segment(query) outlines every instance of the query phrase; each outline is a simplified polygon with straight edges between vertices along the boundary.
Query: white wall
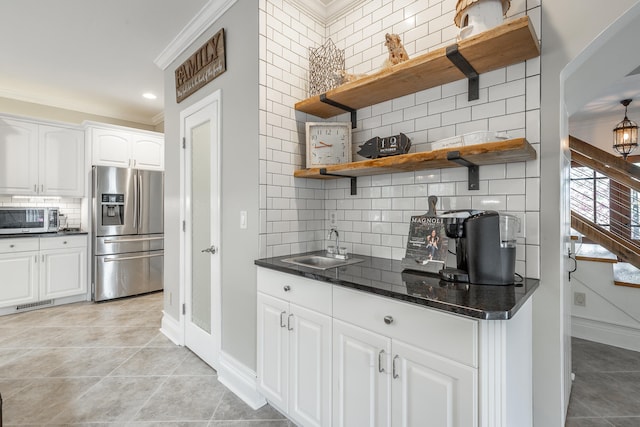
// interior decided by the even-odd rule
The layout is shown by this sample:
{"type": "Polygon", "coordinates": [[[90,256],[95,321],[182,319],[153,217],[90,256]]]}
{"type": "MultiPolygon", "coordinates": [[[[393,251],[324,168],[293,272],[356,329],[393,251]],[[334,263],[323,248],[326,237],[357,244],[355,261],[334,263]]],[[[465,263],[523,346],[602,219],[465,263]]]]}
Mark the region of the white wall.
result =
{"type": "MultiPolygon", "coordinates": [[[[411,57],[454,43],[457,29],[453,23],[455,0],[410,2],[400,0],[367,2],[331,22],[325,28],[286,1],[266,1],[264,62],[266,102],[262,105],[264,119],[260,127],[265,130],[261,140],[261,256],[275,256],[323,248],[325,243],[328,211],[336,211],[342,240],[351,252],[396,259],[404,257],[410,215],[427,212],[427,195],[439,196],[439,210],[468,208],[493,209],[526,215],[526,239],[519,240],[517,271],[529,277],[539,277],[539,160],[505,165],[481,166],[480,171],[480,191],[467,190],[467,171],[463,168],[392,174],[358,178],[358,196],[350,196],[348,180],[322,181],[292,178],[293,169],[304,167],[304,122],[321,120],[292,110],[294,102],[306,98],[307,47],[317,47],[330,37],[339,49],[345,49],[346,69],[354,73],[370,73],[378,71],[387,56],[384,40],[385,32],[399,33],[411,57]]],[[[425,150],[427,142],[476,130],[507,131],[513,137],[526,137],[537,150],[539,146],[539,59],[529,61],[484,74],[480,78],[480,100],[467,102],[467,82],[463,80],[358,110],[358,128],[353,132],[355,148],[373,136],[386,136],[403,132],[412,140],[413,150],[425,150]]],[[[540,8],[538,3],[528,9],[525,0],[512,1],[508,17],[520,16],[527,13],[536,28],[540,28],[540,8]]],[[[333,120],[348,121],[346,113],[333,120]]]]}
{"type": "Polygon", "coordinates": [[[614,264],[602,262],[584,261],[577,261],[577,269],[572,275],[571,286],[572,294],[578,292],[585,293],[585,307],[573,305],[572,310],[572,335],[579,338],[630,349],[636,351],[640,351],[640,306],[638,302],[640,298],[640,291],[635,288],[614,285],[614,264]]]}
{"type": "MultiPolygon", "coordinates": [[[[601,31],[636,1],[590,2],[585,8],[585,2],[576,0],[562,1],[545,0],[542,4],[542,37],[541,124],[541,178],[540,221],[544,225],[541,229],[541,285],[534,297],[534,421],[536,426],[562,426],[568,401],[565,391],[566,379],[570,369],[565,358],[569,325],[568,291],[565,250],[568,243],[568,216],[561,216],[561,207],[566,203],[565,196],[560,190],[565,184],[567,163],[563,160],[567,145],[568,128],[566,122],[561,122],[560,117],[568,118],[567,113],[561,106],[566,100],[561,98],[561,84],[560,73],[601,31]]],[[[594,84],[593,80],[580,86],[584,90],[594,84]]]]}

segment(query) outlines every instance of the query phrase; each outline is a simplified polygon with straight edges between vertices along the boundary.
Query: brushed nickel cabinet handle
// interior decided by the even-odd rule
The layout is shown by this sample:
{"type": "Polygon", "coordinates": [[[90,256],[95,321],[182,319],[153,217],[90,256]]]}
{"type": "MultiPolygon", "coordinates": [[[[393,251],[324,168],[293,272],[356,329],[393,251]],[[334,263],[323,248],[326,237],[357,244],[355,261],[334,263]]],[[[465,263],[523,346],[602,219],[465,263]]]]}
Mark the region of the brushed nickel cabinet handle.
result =
{"type": "Polygon", "coordinates": [[[385,324],[390,325],[392,322],[393,324],[394,318],[392,316],[388,315],[389,316],[385,316],[384,319],[385,324]]]}
{"type": "Polygon", "coordinates": [[[283,288],[283,289],[285,292],[289,292],[291,289],[292,288],[288,285],[285,285],[283,288]]]}
{"type": "Polygon", "coordinates": [[[291,325],[291,319],[293,316],[293,314],[289,314],[287,322],[287,329],[290,331],[294,330],[293,329],[293,327],[291,325]]]}
{"type": "Polygon", "coordinates": [[[382,357],[384,353],[385,355],[385,350],[383,349],[381,350],[380,351],[378,357],[378,370],[380,373],[384,373],[385,371],[385,370],[382,363],[382,357]]]}
{"type": "Polygon", "coordinates": [[[286,314],[286,311],[282,311],[280,315],[280,327],[284,327],[288,326],[284,323],[283,316],[284,315],[286,314]]]}
{"type": "Polygon", "coordinates": [[[394,379],[396,379],[400,376],[397,374],[396,367],[396,361],[399,357],[399,355],[395,355],[397,356],[394,356],[392,364],[393,376],[394,379]]]}

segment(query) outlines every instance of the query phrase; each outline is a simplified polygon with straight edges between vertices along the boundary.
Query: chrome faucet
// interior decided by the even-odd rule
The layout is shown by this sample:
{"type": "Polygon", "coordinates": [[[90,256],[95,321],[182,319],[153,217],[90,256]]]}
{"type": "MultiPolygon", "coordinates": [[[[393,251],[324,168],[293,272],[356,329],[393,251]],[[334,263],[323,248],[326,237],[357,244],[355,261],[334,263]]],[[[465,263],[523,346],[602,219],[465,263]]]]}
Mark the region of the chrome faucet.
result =
{"type": "Polygon", "coordinates": [[[327,237],[327,241],[331,239],[333,234],[335,233],[335,239],[336,237],[335,244],[335,249],[337,254],[339,247],[339,234],[338,230],[334,227],[330,229],[330,230],[327,237]]]}
{"type": "Polygon", "coordinates": [[[333,251],[327,250],[327,256],[339,259],[348,259],[348,256],[346,252],[346,248],[340,248],[339,237],[339,233],[336,227],[332,227],[329,232],[327,238],[329,241],[335,232],[335,247],[333,251]]]}

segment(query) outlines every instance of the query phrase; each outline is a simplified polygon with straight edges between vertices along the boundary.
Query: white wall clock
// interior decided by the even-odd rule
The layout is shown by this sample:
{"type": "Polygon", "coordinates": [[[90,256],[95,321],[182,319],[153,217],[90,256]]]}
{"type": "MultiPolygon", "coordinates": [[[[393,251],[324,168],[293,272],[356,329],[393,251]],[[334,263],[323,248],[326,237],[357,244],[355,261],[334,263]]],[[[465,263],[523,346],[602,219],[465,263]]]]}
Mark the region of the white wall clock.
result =
{"type": "Polygon", "coordinates": [[[306,122],[306,168],[315,168],[351,162],[352,158],[351,137],[351,122],[306,122]]]}

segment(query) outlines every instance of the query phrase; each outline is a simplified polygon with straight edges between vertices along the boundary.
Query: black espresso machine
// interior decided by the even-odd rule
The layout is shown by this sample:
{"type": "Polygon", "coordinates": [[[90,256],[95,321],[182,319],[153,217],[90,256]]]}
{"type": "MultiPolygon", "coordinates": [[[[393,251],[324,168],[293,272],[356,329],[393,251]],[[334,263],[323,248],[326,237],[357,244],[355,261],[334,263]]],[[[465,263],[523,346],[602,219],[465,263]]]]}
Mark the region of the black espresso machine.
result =
{"type": "Polygon", "coordinates": [[[445,268],[440,271],[440,276],[446,281],[464,282],[474,284],[497,285],[509,285],[515,283],[516,239],[515,235],[519,225],[519,220],[516,216],[500,214],[495,211],[460,210],[445,212],[439,216],[444,219],[445,232],[448,237],[456,239],[456,254],[457,268],[445,268]]]}

